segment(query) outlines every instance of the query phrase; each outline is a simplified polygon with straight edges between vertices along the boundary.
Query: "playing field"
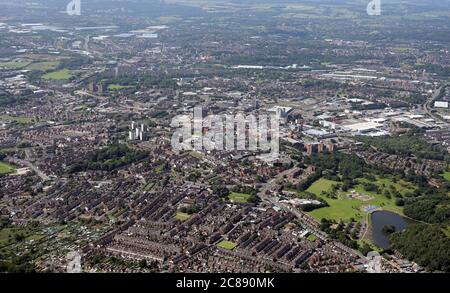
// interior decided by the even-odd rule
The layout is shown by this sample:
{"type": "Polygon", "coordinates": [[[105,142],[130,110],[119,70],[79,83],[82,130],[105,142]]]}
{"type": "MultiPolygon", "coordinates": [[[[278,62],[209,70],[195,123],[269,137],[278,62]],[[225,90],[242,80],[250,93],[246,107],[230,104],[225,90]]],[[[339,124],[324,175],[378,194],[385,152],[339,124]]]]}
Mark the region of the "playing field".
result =
{"type": "Polygon", "coordinates": [[[111,84],[109,85],[108,86],[108,90],[112,91],[116,90],[120,90],[130,88],[132,88],[132,86],[127,86],[116,84],[111,84]]]}
{"type": "Polygon", "coordinates": [[[41,62],[33,63],[27,66],[27,69],[35,71],[44,71],[53,70],[57,68],[60,63],[59,61],[49,61],[47,62],[41,62]]]}
{"type": "Polygon", "coordinates": [[[444,234],[448,237],[450,237],[450,226],[447,226],[447,227],[443,229],[444,234]]]}
{"type": "Polygon", "coordinates": [[[444,179],[450,182],[450,171],[446,171],[448,172],[444,172],[442,175],[444,179]]]}
{"type": "Polygon", "coordinates": [[[238,245],[234,243],[229,241],[224,240],[222,241],[218,244],[219,247],[229,250],[235,249],[234,248],[238,245]]]}
{"type": "Polygon", "coordinates": [[[42,78],[46,80],[68,80],[73,76],[70,70],[66,69],[63,69],[63,70],[51,72],[46,74],[42,75],[42,78]]]}
{"type": "Polygon", "coordinates": [[[177,212],[175,218],[183,222],[184,221],[188,220],[191,216],[189,214],[181,212],[177,212]]]}
{"type": "Polygon", "coordinates": [[[0,174],[7,174],[11,173],[15,171],[15,168],[12,166],[4,162],[0,162],[0,174]]]}
{"type": "Polygon", "coordinates": [[[239,193],[233,192],[231,193],[230,193],[228,197],[232,202],[239,203],[248,203],[248,199],[249,200],[251,196],[252,195],[239,193]]]}
{"type": "Polygon", "coordinates": [[[12,61],[10,62],[0,62],[0,69],[5,69],[9,70],[20,69],[26,67],[31,62],[12,61]]]}
{"type": "Polygon", "coordinates": [[[307,237],[307,241],[308,240],[312,242],[316,241],[317,240],[317,236],[313,235],[315,234],[311,234],[307,237]]]}
{"type": "Polygon", "coordinates": [[[189,154],[193,157],[198,159],[202,159],[203,157],[203,156],[200,152],[196,151],[191,151],[189,154]]]}
{"type": "MultiPolygon", "coordinates": [[[[365,217],[366,213],[363,209],[364,206],[377,206],[383,209],[403,214],[403,208],[395,205],[395,197],[390,198],[390,199],[383,195],[372,192],[365,191],[362,185],[357,185],[348,191],[349,192],[338,191],[338,199],[332,199],[323,194],[322,191],[330,191],[333,184],[339,184],[339,182],[329,180],[321,178],[310,186],[310,188],[306,191],[313,193],[327,201],[330,206],[311,211],[309,214],[319,220],[323,218],[332,219],[337,221],[341,220],[348,221],[352,218],[360,222],[365,217]],[[372,199],[365,201],[358,199],[349,198],[348,195],[353,190],[360,194],[372,197],[372,199]]],[[[400,180],[395,183],[390,178],[377,178],[377,180],[373,183],[379,186],[380,190],[388,189],[392,184],[402,195],[415,189],[411,184],[400,180]]],[[[368,181],[365,179],[359,179],[360,184],[368,181]]]]}
{"type": "Polygon", "coordinates": [[[13,121],[20,124],[28,124],[33,123],[33,119],[28,117],[17,117],[6,115],[0,115],[0,120],[13,121]]]}

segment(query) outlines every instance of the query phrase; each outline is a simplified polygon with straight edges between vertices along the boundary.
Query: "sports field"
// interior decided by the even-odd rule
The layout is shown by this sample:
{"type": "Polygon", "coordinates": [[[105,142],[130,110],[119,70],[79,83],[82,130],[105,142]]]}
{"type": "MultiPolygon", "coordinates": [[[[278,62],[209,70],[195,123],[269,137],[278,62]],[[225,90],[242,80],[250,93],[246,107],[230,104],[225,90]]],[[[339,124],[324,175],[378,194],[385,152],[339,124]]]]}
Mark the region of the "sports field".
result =
{"type": "Polygon", "coordinates": [[[33,63],[27,66],[27,69],[35,71],[44,71],[53,70],[57,68],[60,63],[59,61],[47,61],[45,62],[41,62],[33,63]]]}
{"type": "Polygon", "coordinates": [[[20,117],[5,115],[0,115],[0,120],[13,121],[19,124],[28,124],[33,123],[33,119],[28,117],[20,117]]]}
{"type": "Polygon", "coordinates": [[[191,217],[189,214],[181,212],[177,212],[175,218],[183,222],[187,220],[191,217]]]}
{"type": "Polygon", "coordinates": [[[312,242],[316,241],[317,240],[317,236],[313,235],[315,234],[310,234],[306,239],[312,242]]]}
{"type": "Polygon", "coordinates": [[[234,243],[229,241],[224,240],[222,241],[218,244],[219,247],[229,250],[235,249],[234,248],[238,245],[234,243]]]}
{"type": "Polygon", "coordinates": [[[31,62],[19,61],[12,61],[10,62],[0,62],[0,69],[4,69],[11,70],[20,69],[26,67],[31,62]]]}
{"type": "Polygon", "coordinates": [[[4,162],[0,162],[0,174],[7,174],[11,173],[15,171],[15,168],[11,165],[4,162]]]}
{"type": "Polygon", "coordinates": [[[112,91],[116,90],[120,90],[134,87],[132,86],[128,86],[116,84],[111,84],[109,85],[108,86],[108,90],[112,91]]]}
{"type": "Polygon", "coordinates": [[[239,203],[248,203],[249,198],[250,200],[251,195],[247,194],[232,192],[228,197],[232,202],[239,203]]]}
{"type": "Polygon", "coordinates": [[[49,80],[68,80],[73,76],[70,70],[66,69],[61,70],[52,72],[42,75],[42,79],[49,80]]]}
{"type": "Polygon", "coordinates": [[[443,178],[448,181],[450,182],[450,171],[449,171],[442,173],[443,178]]]}

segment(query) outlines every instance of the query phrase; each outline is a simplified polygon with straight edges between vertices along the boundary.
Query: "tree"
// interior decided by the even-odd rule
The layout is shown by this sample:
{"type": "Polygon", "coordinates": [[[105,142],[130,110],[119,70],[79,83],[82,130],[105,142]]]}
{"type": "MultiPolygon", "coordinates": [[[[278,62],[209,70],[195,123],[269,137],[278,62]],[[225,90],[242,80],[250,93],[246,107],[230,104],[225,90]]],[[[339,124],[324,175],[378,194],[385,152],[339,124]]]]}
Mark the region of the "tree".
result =
{"type": "Polygon", "coordinates": [[[139,266],[142,270],[143,269],[147,268],[147,263],[146,259],[143,259],[139,261],[139,266]]]}
{"type": "Polygon", "coordinates": [[[404,206],[405,202],[404,202],[403,198],[396,198],[395,203],[397,206],[404,206]]]}
{"type": "Polygon", "coordinates": [[[432,271],[439,271],[450,272],[450,242],[448,237],[444,233],[439,225],[416,224],[408,227],[405,231],[393,234],[390,238],[391,248],[399,251],[407,258],[432,271]]]}
{"type": "Polygon", "coordinates": [[[384,225],[382,228],[382,233],[386,235],[389,235],[395,232],[396,230],[395,226],[393,225],[384,225]]]}
{"type": "Polygon", "coordinates": [[[373,250],[371,246],[365,242],[359,247],[359,251],[365,256],[367,256],[368,253],[373,250]]]}
{"type": "Polygon", "coordinates": [[[213,194],[221,198],[223,198],[227,197],[230,193],[230,191],[225,187],[220,185],[218,186],[213,187],[213,194]]]}

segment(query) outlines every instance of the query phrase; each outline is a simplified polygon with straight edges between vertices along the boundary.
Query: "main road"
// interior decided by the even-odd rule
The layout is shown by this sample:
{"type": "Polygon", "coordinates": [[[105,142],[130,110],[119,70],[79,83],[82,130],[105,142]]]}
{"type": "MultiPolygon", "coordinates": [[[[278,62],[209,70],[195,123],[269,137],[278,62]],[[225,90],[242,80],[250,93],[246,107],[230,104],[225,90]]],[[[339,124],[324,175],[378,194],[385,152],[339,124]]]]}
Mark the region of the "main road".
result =
{"type": "Polygon", "coordinates": [[[450,123],[438,115],[437,115],[432,112],[431,105],[438,97],[443,89],[448,86],[450,85],[448,84],[441,86],[433,92],[433,93],[427,101],[423,104],[423,108],[424,112],[437,121],[441,121],[442,122],[448,126],[450,126],[450,123]]]}

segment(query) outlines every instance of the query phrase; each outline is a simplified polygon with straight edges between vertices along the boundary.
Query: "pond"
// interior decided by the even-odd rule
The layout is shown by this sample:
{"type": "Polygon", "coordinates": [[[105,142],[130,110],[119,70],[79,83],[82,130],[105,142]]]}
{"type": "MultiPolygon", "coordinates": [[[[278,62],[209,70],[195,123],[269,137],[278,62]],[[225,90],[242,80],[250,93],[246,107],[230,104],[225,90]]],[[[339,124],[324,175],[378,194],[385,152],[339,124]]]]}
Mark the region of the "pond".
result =
{"type": "Polygon", "coordinates": [[[391,225],[395,227],[395,233],[404,230],[408,225],[410,221],[407,220],[398,214],[393,212],[385,211],[377,211],[372,213],[371,217],[372,223],[372,239],[375,244],[380,247],[384,249],[389,248],[389,236],[382,232],[384,226],[391,225]]]}

